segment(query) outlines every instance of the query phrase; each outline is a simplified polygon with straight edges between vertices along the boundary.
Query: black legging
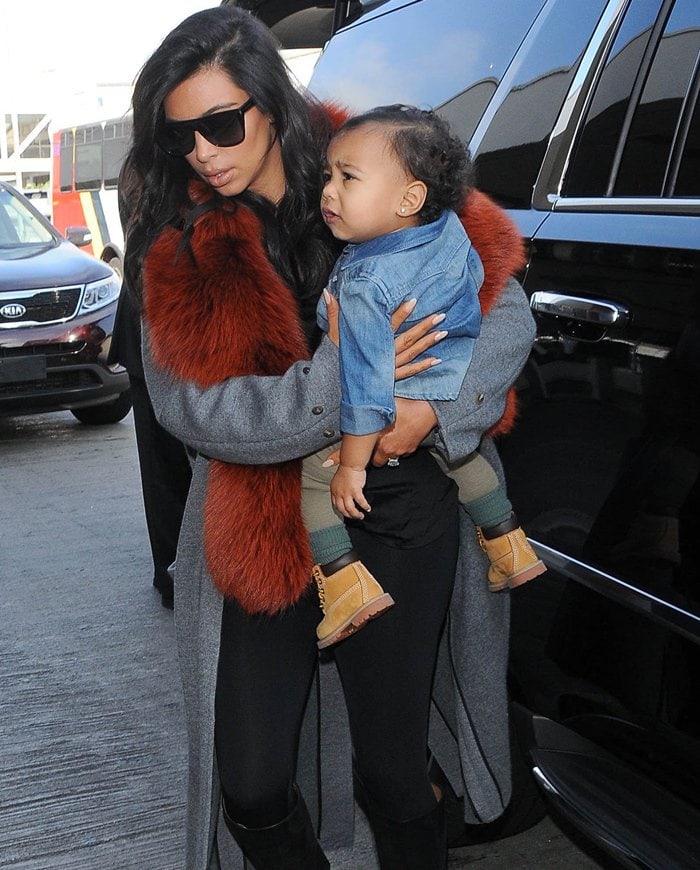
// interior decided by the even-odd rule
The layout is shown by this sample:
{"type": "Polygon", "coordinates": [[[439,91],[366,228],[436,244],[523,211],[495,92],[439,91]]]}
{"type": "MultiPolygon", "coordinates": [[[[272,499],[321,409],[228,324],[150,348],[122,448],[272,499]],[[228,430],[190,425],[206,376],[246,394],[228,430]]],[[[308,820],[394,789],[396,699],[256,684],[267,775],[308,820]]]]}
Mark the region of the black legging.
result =
{"type": "MultiPolygon", "coordinates": [[[[420,546],[407,548],[386,543],[365,529],[351,529],[353,541],[362,558],[396,602],[394,607],[333,649],[347,702],[356,770],[379,812],[397,820],[415,819],[431,811],[435,801],[427,773],[427,733],[430,693],[438,642],[453,584],[458,544],[457,508],[453,492],[443,491],[438,500],[441,510],[434,514],[435,504],[420,504],[433,515],[424,528],[418,525],[419,537],[430,537],[424,529],[438,529],[440,536],[420,546]]],[[[236,821],[253,828],[276,823],[288,813],[290,790],[294,777],[298,739],[303,713],[317,662],[316,628],[321,616],[315,594],[311,592],[290,611],[277,617],[247,617],[233,601],[224,606],[216,700],[216,747],[219,773],[229,812],[236,821]]],[[[415,505],[415,480],[405,489],[415,505]]]]}

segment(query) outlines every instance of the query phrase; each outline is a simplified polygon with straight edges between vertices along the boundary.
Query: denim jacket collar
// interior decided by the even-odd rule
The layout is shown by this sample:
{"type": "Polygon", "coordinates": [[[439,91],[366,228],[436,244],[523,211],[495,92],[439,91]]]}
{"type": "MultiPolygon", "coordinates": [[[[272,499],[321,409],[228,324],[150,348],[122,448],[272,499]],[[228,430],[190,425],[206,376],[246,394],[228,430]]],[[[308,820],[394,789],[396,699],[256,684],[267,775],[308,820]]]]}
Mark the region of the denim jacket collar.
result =
{"type": "Polygon", "coordinates": [[[385,234],[365,242],[359,243],[349,243],[343,251],[341,267],[344,269],[358,262],[366,257],[374,257],[383,254],[401,252],[433,240],[441,234],[448,219],[449,212],[444,211],[439,218],[430,223],[385,234]]]}

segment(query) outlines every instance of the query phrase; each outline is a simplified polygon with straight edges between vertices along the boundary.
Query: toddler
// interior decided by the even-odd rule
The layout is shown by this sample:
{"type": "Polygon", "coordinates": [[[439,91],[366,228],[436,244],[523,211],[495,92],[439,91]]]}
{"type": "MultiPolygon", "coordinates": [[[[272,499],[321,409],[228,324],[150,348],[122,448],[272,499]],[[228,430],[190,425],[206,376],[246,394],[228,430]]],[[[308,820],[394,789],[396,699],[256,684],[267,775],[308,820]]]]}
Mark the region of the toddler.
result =
{"type": "MultiPolygon", "coordinates": [[[[304,460],[303,512],[315,558],[314,574],[324,615],[317,629],[319,647],[324,648],[342,640],[395,603],[354,553],[347,531],[332,507],[343,517],[360,519],[371,509],[363,493],[367,468],[381,431],[395,419],[394,395],[417,399],[449,400],[457,397],[470,362],[481,321],[478,293],[483,280],[483,266],[458,216],[471,187],[472,165],[466,148],[436,113],[394,104],[351,118],[335,133],[328,147],[321,206],[324,220],[336,238],[348,243],[333,270],[326,290],[340,301],[341,445],[338,469],[323,467],[334,446],[304,460]],[[414,309],[399,331],[435,312],[445,312],[440,365],[394,383],[394,335],[390,321],[392,312],[406,299],[417,299],[414,309]]],[[[491,562],[488,574],[489,589],[495,592],[522,584],[546,570],[520,528],[505,489],[484,457],[477,450],[456,467],[450,467],[433,451],[442,468],[458,485],[460,502],[475,524],[481,545],[491,562]]],[[[322,296],[317,311],[319,325],[327,332],[326,301],[322,296]]]]}

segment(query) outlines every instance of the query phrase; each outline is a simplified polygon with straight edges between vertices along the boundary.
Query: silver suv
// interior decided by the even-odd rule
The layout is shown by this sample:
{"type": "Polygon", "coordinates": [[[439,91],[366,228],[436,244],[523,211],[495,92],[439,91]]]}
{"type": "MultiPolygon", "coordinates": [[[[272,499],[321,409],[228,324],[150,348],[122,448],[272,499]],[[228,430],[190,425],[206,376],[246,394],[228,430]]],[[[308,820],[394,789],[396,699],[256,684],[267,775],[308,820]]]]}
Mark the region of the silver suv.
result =
{"type": "MultiPolygon", "coordinates": [[[[69,409],[79,421],[90,424],[104,424],[118,422],[129,412],[131,405],[128,376],[121,366],[108,364],[107,359],[120,285],[119,279],[109,266],[79,250],[76,245],[61,236],[27,199],[9,185],[0,182],[0,415],[12,415],[69,409]]],[[[79,245],[89,243],[87,229],[74,228],[72,236],[79,245]]]]}

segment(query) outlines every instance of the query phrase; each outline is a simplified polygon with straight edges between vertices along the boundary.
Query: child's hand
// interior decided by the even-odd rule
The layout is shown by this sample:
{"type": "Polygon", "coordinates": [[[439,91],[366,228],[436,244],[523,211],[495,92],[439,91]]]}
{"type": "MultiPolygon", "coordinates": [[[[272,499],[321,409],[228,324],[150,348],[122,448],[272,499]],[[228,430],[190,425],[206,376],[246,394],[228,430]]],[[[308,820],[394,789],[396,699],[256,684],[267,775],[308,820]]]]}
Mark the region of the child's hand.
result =
{"type": "Polygon", "coordinates": [[[366,480],[366,471],[352,468],[341,464],[335,474],[331,482],[331,497],[334,507],[346,518],[363,519],[364,514],[359,508],[369,513],[371,508],[364,495],[363,490],[366,480]]]}

